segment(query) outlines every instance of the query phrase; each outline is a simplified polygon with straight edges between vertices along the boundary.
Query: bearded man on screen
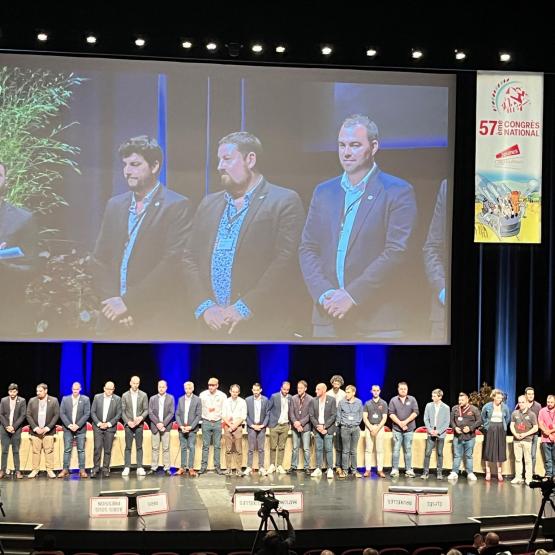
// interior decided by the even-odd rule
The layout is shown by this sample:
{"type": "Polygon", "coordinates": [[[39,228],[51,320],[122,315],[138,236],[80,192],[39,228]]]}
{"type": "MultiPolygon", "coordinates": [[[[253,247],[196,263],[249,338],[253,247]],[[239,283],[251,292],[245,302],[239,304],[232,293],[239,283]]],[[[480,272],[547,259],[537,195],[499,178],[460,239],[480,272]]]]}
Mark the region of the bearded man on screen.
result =
{"type": "Polygon", "coordinates": [[[304,209],[299,195],[294,191],[270,183],[259,170],[259,160],[262,154],[262,145],[257,137],[247,132],[235,132],[221,138],[218,148],[218,169],[224,190],[206,196],[200,204],[194,217],[191,235],[184,260],[185,274],[193,311],[203,336],[216,337],[275,339],[292,335],[288,317],[288,308],[291,304],[294,276],[298,273],[297,250],[304,219],[304,209]]]}

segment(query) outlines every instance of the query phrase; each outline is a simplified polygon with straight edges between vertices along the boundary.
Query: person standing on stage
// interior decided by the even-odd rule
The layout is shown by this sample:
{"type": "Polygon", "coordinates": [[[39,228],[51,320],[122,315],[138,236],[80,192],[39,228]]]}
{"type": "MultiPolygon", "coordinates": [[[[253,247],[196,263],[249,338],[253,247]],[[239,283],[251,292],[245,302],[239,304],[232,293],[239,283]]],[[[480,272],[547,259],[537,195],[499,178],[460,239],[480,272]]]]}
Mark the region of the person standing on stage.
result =
{"type": "Polygon", "coordinates": [[[533,439],[536,435],[538,428],[537,417],[530,407],[525,395],[521,395],[518,399],[519,409],[514,411],[511,416],[511,421],[510,428],[513,435],[513,445],[515,460],[515,476],[511,483],[516,484],[520,484],[524,483],[529,484],[532,480],[532,469],[531,448],[533,439]],[[523,478],[523,457],[525,466],[525,481],[523,478]]]}
{"type": "Polygon", "coordinates": [[[310,475],[310,442],[311,438],[310,407],[312,396],[306,393],[308,387],[306,380],[300,380],[297,385],[297,394],[292,397],[289,409],[289,417],[291,426],[293,446],[291,466],[287,473],[297,472],[298,466],[299,450],[302,445],[304,456],[304,473],[310,475]]]}
{"type": "Polygon", "coordinates": [[[32,460],[32,470],[27,478],[35,478],[39,471],[41,451],[44,450],[45,454],[47,474],[49,478],[57,478],[53,470],[54,466],[54,443],[56,431],[56,425],[59,419],[59,403],[56,398],[48,395],[48,387],[44,382],[37,386],[36,390],[37,396],[31,399],[27,406],[27,420],[29,424],[33,455],[32,460]]]}
{"type": "Polygon", "coordinates": [[[202,436],[203,442],[201,467],[199,473],[202,474],[207,471],[209,450],[211,442],[213,442],[214,448],[214,467],[218,475],[222,474],[221,463],[222,414],[223,405],[227,397],[223,392],[219,391],[219,381],[216,377],[211,377],[208,382],[208,390],[203,391],[199,396],[202,404],[202,436]]]}
{"type": "Polygon", "coordinates": [[[388,404],[380,397],[381,389],[379,385],[373,385],[371,389],[372,398],[366,402],[363,408],[363,419],[365,426],[365,471],[364,476],[369,477],[371,472],[372,462],[372,455],[375,451],[377,474],[380,478],[385,478],[385,473],[383,472],[384,458],[384,426],[388,416],[388,404]]]}
{"type": "Polygon", "coordinates": [[[549,394],[547,398],[546,406],[540,410],[538,421],[541,432],[541,445],[544,458],[545,468],[545,477],[550,479],[554,476],[555,466],[555,395],[549,394]]]}
{"type": "MultiPolygon", "coordinates": [[[[337,406],[341,400],[345,399],[345,391],[341,389],[344,384],[344,378],[340,375],[335,375],[330,379],[330,383],[333,389],[327,392],[327,395],[335,399],[337,406]]],[[[335,459],[335,469],[338,475],[342,465],[342,453],[341,434],[338,426],[334,437],[335,459]]]]}
{"type": "Polygon", "coordinates": [[[464,392],[460,392],[458,398],[459,403],[451,408],[451,426],[454,435],[453,440],[453,466],[448,478],[450,480],[458,480],[460,464],[464,454],[465,467],[468,481],[476,481],[477,478],[473,471],[473,452],[475,444],[475,432],[482,424],[481,414],[478,408],[470,404],[468,394],[464,392]]]}
{"type": "Polygon", "coordinates": [[[224,439],[226,462],[226,468],[225,475],[232,475],[234,470],[237,477],[242,476],[242,457],[243,425],[247,416],[247,408],[245,400],[239,396],[240,392],[240,386],[234,383],[230,388],[230,395],[224,402],[222,412],[222,416],[224,427],[224,439]]]}
{"type": "MultiPolygon", "coordinates": [[[[536,415],[536,419],[540,418],[539,417],[539,413],[542,407],[540,403],[535,400],[535,391],[533,387],[527,387],[524,392],[529,409],[536,415]]],[[[531,454],[532,466],[532,475],[535,474],[536,461],[537,455],[538,446],[538,442],[540,434],[538,427],[538,432],[532,436],[531,454]]],[[[518,403],[514,410],[520,409],[518,403]]]]}
{"type": "Polygon", "coordinates": [[[141,379],[137,376],[133,376],[130,381],[130,389],[122,395],[122,418],[124,423],[125,435],[125,466],[121,476],[128,476],[130,472],[132,444],[135,440],[136,449],[137,475],[144,476],[146,473],[143,467],[143,440],[144,422],[148,414],[148,399],[147,394],[139,389],[141,379]]]}
{"type": "Polygon", "coordinates": [[[58,478],[64,478],[70,475],[69,469],[73,443],[75,441],[77,446],[79,470],[79,474],[81,478],[89,478],[85,468],[85,448],[87,425],[91,411],[90,400],[87,396],[81,394],[81,386],[79,382],[75,382],[72,386],[72,394],[63,397],[60,407],[60,419],[62,420],[64,437],[64,446],[63,467],[62,471],[58,474],[58,478]]]}
{"type": "Polygon", "coordinates": [[[109,381],[104,384],[104,393],[97,394],[94,398],[91,409],[91,418],[93,422],[94,452],[93,469],[89,477],[95,478],[100,471],[102,450],[104,450],[102,473],[103,477],[109,477],[110,473],[110,468],[111,452],[117,429],[117,423],[120,421],[122,413],[121,398],[114,394],[115,386],[113,382],[109,381]]]}
{"type": "Polygon", "coordinates": [[[246,418],[248,438],[248,445],[247,466],[244,472],[245,476],[251,475],[252,471],[254,450],[258,451],[258,465],[260,476],[268,475],[265,469],[265,449],[266,431],[270,415],[268,411],[269,399],[261,394],[262,390],[260,383],[255,383],[252,387],[252,395],[246,398],[247,412],[247,418],[246,418]]]}
{"type": "Polygon", "coordinates": [[[357,450],[360,433],[360,424],[362,420],[363,410],[362,403],[359,399],[355,397],[356,387],[352,385],[348,385],[345,389],[346,396],[343,400],[339,402],[337,409],[337,422],[340,426],[340,432],[342,436],[342,465],[341,470],[338,474],[338,478],[345,478],[349,473],[358,478],[362,477],[357,468],[357,450]]]}
{"type": "Polygon", "coordinates": [[[436,448],[437,464],[437,480],[443,480],[443,451],[445,438],[450,422],[450,410],[449,406],[442,402],[443,392],[440,388],[432,390],[432,401],[426,405],[424,415],[424,423],[427,431],[427,435],[425,453],[423,472],[421,476],[422,479],[428,479],[429,473],[430,458],[434,448],[436,448]]]}
{"type": "Polygon", "coordinates": [[[289,433],[289,410],[291,401],[290,388],[290,382],[283,381],[279,392],[274,393],[270,398],[268,408],[269,415],[268,426],[270,433],[270,465],[268,469],[268,474],[275,472],[279,474],[287,473],[283,467],[283,460],[286,441],[289,433]]]}
{"type": "Polygon", "coordinates": [[[414,431],[416,427],[415,420],[419,413],[418,403],[416,399],[408,394],[408,386],[406,382],[399,382],[398,387],[398,396],[393,397],[390,401],[389,406],[389,416],[393,423],[393,437],[394,441],[392,463],[391,477],[395,477],[399,476],[399,460],[401,448],[403,448],[405,461],[405,475],[410,478],[414,478],[415,474],[412,465],[412,443],[414,431]]]}
{"type": "Polygon", "coordinates": [[[497,471],[497,477],[499,482],[503,482],[502,467],[502,463],[507,460],[506,449],[506,429],[510,423],[511,415],[509,409],[504,401],[504,395],[502,391],[498,389],[494,389],[491,394],[492,401],[486,403],[482,409],[482,425],[485,432],[485,436],[483,456],[485,463],[485,481],[491,480],[491,476],[490,463],[496,463],[497,471]]]}
{"type": "Polygon", "coordinates": [[[179,427],[179,433],[181,453],[181,466],[176,473],[176,475],[184,475],[188,472],[191,477],[199,476],[194,468],[196,441],[196,435],[202,415],[202,405],[199,397],[194,394],[194,382],[188,381],[184,383],[185,395],[179,398],[176,414],[176,421],[179,427]]]}
{"type": "Polygon", "coordinates": [[[321,476],[323,472],[327,472],[327,479],[333,479],[333,436],[336,429],[337,411],[337,407],[334,399],[326,394],[327,386],[323,383],[316,385],[316,397],[312,400],[310,408],[310,416],[315,439],[316,449],[316,468],[310,476],[317,477],[321,476]],[[323,464],[324,452],[325,453],[326,465],[323,464]]]}
{"type": "Polygon", "coordinates": [[[20,468],[20,458],[19,453],[21,441],[21,435],[22,429],[26,420],[26,400],[18,395],[18,385],[12,382],[8,387],[8,396],[4,397],[0,402],[0,439],[2,451],[0,471],[0,479],[4,478],[7,472],[7,464],[9,449],[11,445],[14,464],[15,479],[19,479],[23,478],[20,468]]]}
{"type": "Polygon", "coordinates": [[[171,475],[170,452],[170,433],[175,413],[175,401],[173,395],[167,393],[167,382],[164,380],[158,380],[158,393],[150,398],[149,403],[149,415],[152,438],[152,452],[151,469],[149,473],[156,473],[158,469],[160,442],[162,445],[162,452],[163,470],[167,475],[171,475]]]}

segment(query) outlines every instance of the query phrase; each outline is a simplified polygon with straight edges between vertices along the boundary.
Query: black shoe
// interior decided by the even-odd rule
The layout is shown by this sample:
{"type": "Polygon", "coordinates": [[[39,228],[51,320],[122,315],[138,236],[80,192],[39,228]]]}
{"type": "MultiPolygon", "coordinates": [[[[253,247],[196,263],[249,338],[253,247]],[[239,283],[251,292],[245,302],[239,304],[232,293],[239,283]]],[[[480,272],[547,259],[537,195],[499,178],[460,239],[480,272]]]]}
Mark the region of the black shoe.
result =
{"type": "Polygon", "coordinates": [[[305,475],[310,476],[311,472],[312,471],[308,468],[307,468],[304,470],[305,474],[305,475]]]}
{"type": "Polygon", "coordinates": [[[443,480],[444,478],[442,471],[438,471],[437,474],[437,480],[443,480]]]}
{"type": "Polygon", "coordinates": [[[225,475],[225,470],[224,472],[221,468],[217,468],[215,471],[217,475],[225,475]]]}
{"type": "Polygon", "coordinates": [[[205,474],[207,472],[207,468],[203,468],[201,467],[198,472],[199,475],[205,474]]]}
{"type": "Polygon", "coordinates": [[[110,471],[106,469],[102,471],[102,477],[107,478],[110,476],[110,471]]]}
{"type": "Polygon", "coordinates": [[[100,471],[99,469],[93,469],[90,474],[90,478],[94,478],[93,479],[97,477],[100,471]]]}
{"type": "Polygon", "coordinates": [[[286,474],[290,474],[289,475],[297,472],[297,468],[294,468],[293,467],[289,468],[286,472],[286,474]]]}

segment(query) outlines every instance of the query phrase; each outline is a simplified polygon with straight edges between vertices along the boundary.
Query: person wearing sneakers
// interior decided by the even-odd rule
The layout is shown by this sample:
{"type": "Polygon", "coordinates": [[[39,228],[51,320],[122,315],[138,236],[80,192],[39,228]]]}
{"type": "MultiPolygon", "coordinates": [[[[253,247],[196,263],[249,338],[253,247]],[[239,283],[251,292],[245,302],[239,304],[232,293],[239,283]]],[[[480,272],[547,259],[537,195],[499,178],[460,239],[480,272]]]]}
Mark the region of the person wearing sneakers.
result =
{"type": "Polygon", "coordinates": [[[254,450],[258,451],[258,463],[259,473],[262,477],[267,475],[265,468],[265,449],[266,431],[269,419],[268,404],[268,398],[261,394],[263,389],[259,383],[255,383],[252,387],[252,395],[246,398],[247,412],[246,422],[247,426],[248,442],[247,467],[244,472],[245,476],[251,475],[252,471],[254,450]]]}
{"type": "Polygon", "coordinates": [[[326,394],[327,390],[326,384],[321,383],[316,386],[316,397],[313,398],[310,405],[310,417],[315,438],[316,454],[316,468],[311,474],[312,477],[320,477],[325,470],[328,479],[333,479],[333,438],[336,428],[336,422],[337,408],[335,400],[326,394]],[[323,465],[323,457],[325,451],[326,466],[323,465]]]}
{"type": "Polygon", "coordinates": [[[40,462],[41,452],[43,449],[45,454],[47,474],[49,478],[57,478],[53,470],[54,464],[54,443],[56,431],[56,424],[59,418],[59,403],[56,398],[48,395],[48,386],[44,383],[40,383],[36,388],[37,397],[31,398],[27,406],[27,420],[30,428],[29,432],[32,445],[32,470],[27,478],[34,478],[38,475],[40,462]]]}
{"type": "Polygon", "coordinates": [[[91,406],[89,397],[81,394],[81,386],[79,382],[75,382],[72,386],[72,394],[63,397],[60,407],[60,418],[63,424],[64,444],[63,467],[62,471],[58,474],[58,478],[64,478],[70,475],[69,468],[73,444],[75,440],[77,447],[79,470],[79,474],[81,478],[89,478],[85,468],[85,453],[86,431],[86,424],[89,419],[91,406]]]}
{"type": "Polygon", "coordinates": [[[357,471],[357,450],[360,433],[360,424],[362,420],[363,409],[361,400],[355,397],[356,389],[354,385],[349,385],[345,388],[346,398],[340,402],[337,409],[337,418],[336,420],[340,427],[342,438],[342,466],[341,470],[338,474],[338,478],[345,478],[348,472],[358,478],[363,476],[357,471]]]}
{"type": "Polygon", "coordinates": [[[428,479],[429,473],[430,458],[434,448],[436,449],[437,461],[437,479],[442,481],[443,477],[442,469],[443,467],[443,451],[445,439],[450,422],[450,410],[449,406],[442,402],[443,392],[440,388],[432,390],[432,401],[426,405],[424,415],[424,422],[427,432],[423,474],[422,472],[421,479],[428,479]]]}
{"type": "Polygon", "coordinates": [[[198,476],[194,466],[196,440],[196,436],[202,415],[202,404],[199,397],[194,394],[194,382],[188,381],[184,383],[185,395],[179,398],[176,414],[176,421],[179,427],[179,433],[181,456],[181,465],[175,474],[180,476],[188,473],[192,477],[198,476]]]}
{"type": "Polygon", "coordinates": [[[499,482],[503,482],[502,469],[502,463],[507,460],[506,447],[506,432],[507,428],[510,423],[511,414],[507,405],[504,401],[504,395],[502,391],[498,389],[493,389],[491,395],[492,401],[486,403],[482,409],[482,424],[485,435],[483,454],[483,458],[485,462],[485,481],[491,480],[491,463],[495,463],[497,468],[497,478],[499,482]]]}
{"type": "MultiPolygon", "coordinates": [[[[345,397],[345,391],[341,389],[344,384],[344,378],[340,375],[335,375],[331,377],[330,382],[332,389],[326,394],[336,400],[336,407],[345,397]]],[[[335,469],[338,474],[340,473],[342,462],[342,455],[341,434],[339,428],[337,428],[334,438],[335,458],[335,469]]]]}
{"type": "Polygon", "coordinates": [[[416,427],[415,420],[419,413],[418,403],[413,396],[408,395],[408,386],[406,382],[398,382],[398,395],[391,399],[389,405],[389,416],[393,423],[393,436],[394,442],[392,460],[392,469],[390,475],[393,478],[399,476],[399,460],[401,447],[403,448],[405,461],[405,475],[410,478],[414,478],[415,474],[412,465],[412,443],[414,431],[416,427]]]}
{"type": "Polygon", "coordinates": [[[538,429],[537,417],[530,407],[526,395],[521,395],[518,399],[519,409],[514,411],[511,416],[511,421],[510,428],[513,435],[513,444],[515,460],[515,476],[511,483],[514,484],[528,484],[532,481],[533,469],[531,454],[532,441],[538,429]],[[523,457],[525,466],[525,479],[523,479],[523,457]]]}
{"type": "Polygon", "coordinates": [[[130,472],[131,460],[131,453],[133,441],[135,441],[136,451],[137,475],[144,476],[146,473],[142,465],[143,461],[143,437],[144,421],[148,415],[148,398],[147,394],[139,389],[140,379],[137,375],[130,378],[130,389],[122,394],[122,419],[124,423],[125,437],[124,469],[121,476],[128,476],[130,472]]]}
{"type": "Polygon", "coordinates": [[[225,450],[226,468],[225,475],[232,475],[234,471],[237,477],[242,476],[242,461],[243,425],[247,416],[247,406],[245,400],[239,396],[240,392],[240,386],[234,383],[230,388],[230,395],[224,402],[222,410],[223,430],[223,435],[225,450]]]}
{"type": "Polygon", "coordinates": [[[8,396],[1,399],[0,406],[0,436],[2,452],[0,471],[0,480],[6,475],[9,449],[11,444],[14,464],[15,479],[19,479],[23,478],[20,468],[20,457],[19,453],[21,441],[21,433],[26,420],[26,400],[18,395],[18,385],[12,382],[8,387],[8,396]]]}
{"type": "Polygon", "coordinates": [[[372,455],[375,451],[377,473],[380,478],[385,478],[385,474],[383,471],[384,449],[384,426],[388,416],[388,405],[380,396],[381,390],[379,385],[373,385],[371,389],[372,398],[366,402],[363,408],[363,419],[365,426],[365,471],[364,476],[369,477],[371,472],[372,462],[372,455]]]}
{"type": "Polygon", "coordinates": [[[152,396],[149,401],[149,414],[151,434],[152,448],[151,469],[148,474],[157,473],[159,465],[159,457],[160,443],[162,446],[162,453],[163,469],[166,475],[171,475],[170,452],[170,434],[175,414],[175,401],[173,395],[167,393],[168,386],[166,380],[158,380],[158,394],[152,396]]]}
{"type": "Polygon", "coordinates": [[[287,473],[297,472],[298,466],[299,452],[302,446],[304,457],[304,471],[306,475],[310,474],[310,447],[311,433],[310,408],[312,396],[306,393],[308,387],[306,380],[300,380],[297,385],[297,394],[292,397],[289,410],[289,415],[291,426],[293,444],[291,466],[287,473]]]}
{"type": "Polygon", "coordinates": [[[458,398],[458,404],[452,407],[451,414],[451,427],[453,431],[453,465],[452,470],[448,476],[449,481],[458,479],[459,468],[464,454],[465,467],[467,474],[467,479],[476,482],[477,478],[473,471],[473,452],[475,444],[475,431],[482,425],[481,415],[478,408],[469,404],[469,395],[465,392],[460,392],[458,398]]]}
{"type": "Polygon", "coordinates": [[[275,472],[282,474],[286,474],[286,470],[282,466],[286,441],[289,433],[289,409],[291,401],[290,388],[290,382],[284,381],[281,386],[280,391],[273,394],[270,398],[268,408],[269,415],[268,426],[270,433],[270,465],[268,469],[268,474],[275,472]]]}
{"type": "Polygon", "coordinates": [[[541,444],[545,467],[545,477],[551,479],[554,475],[555,467],[555,395],[551,394],[547,396],[546,406],[541,409],[539,414],[538,421],[541,432],[541,444]]]}
{"type": "Polygon", "coordinates": [[[227,397],[226,394],[219,390],[219,380],[212,376],[208,381],[208,389],[200,393],[199,397],[201,401],[202,411],[202,456],[199,474],[204,474],[207,470],[210,444],[213,442],[213,460],[214,468],[217,474],[223,474],[221,467],[221,447],[222,425],[222,413],[223,405],[227,397]]]}

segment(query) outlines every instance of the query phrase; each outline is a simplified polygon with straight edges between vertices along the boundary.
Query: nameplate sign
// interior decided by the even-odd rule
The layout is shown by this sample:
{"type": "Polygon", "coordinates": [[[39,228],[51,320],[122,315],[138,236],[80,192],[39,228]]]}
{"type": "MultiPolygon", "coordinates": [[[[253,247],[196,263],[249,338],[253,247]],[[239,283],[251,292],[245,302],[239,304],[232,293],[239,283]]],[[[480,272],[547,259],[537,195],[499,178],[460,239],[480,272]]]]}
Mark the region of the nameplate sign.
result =
{"type": "Polygon", "coordinates": [[[155,494],[137,496],[137,511],[140,516],[163,513],[168,512],[169,510],[168,498],[167,493],[159,493],[155,494]]]}
{"type": "Polygon", "coordinates": [[[383,494],[382,503],[384,513],[385,512],[391,512],[410,513],[415,514],[417,511],[417,495],[414,493],[392,493],[388,492],[383,494]]]}
{"type": "Polygon", "coordinates": [[[418,495],[417,510],[418,514],[446,514],[452,512],[451,499],[450,495],[442,494],[444,495],[418,495]]]}
{"type": "Polygon", "coordinates": [[[128,498],[125,496],[116,496],[112,497],[91,497],[90,499],[89,514],[90,518],[104,518],[127,517],[128,513],[128,498]]]}
{"type": "MultiPolygon", "coordinates": [[[[276,492],[275,497],[279,502],[279,509],[285,509],[290,512],[303,512],[303,492],[294,492],[280,493],[276,492]]],[[[239,513],[256,513],[261,507],[262,503],[254,499],[253,493],[236,493],[233,498],[234,506],[234,512],[239,513]]]]}

